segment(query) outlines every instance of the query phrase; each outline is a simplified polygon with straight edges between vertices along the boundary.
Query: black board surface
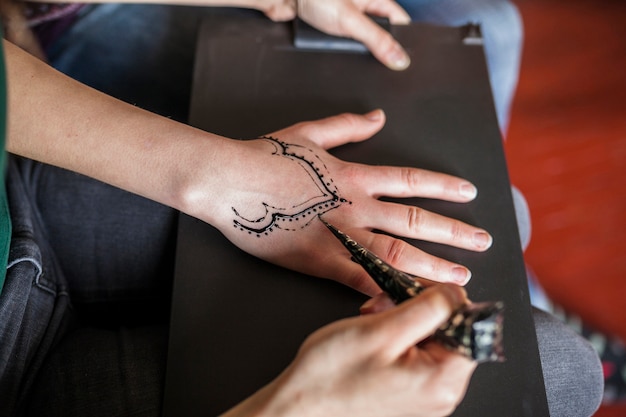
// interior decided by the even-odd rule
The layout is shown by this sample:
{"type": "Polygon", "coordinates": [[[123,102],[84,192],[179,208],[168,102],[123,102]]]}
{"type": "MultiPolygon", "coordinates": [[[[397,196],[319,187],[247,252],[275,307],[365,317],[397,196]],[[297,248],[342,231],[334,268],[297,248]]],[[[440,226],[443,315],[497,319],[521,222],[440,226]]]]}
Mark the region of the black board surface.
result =
{"type": "MultiPolygon", "coordinates": [[[[303,120],[310,120],[344,112],[364,112],[381,107],[387,114],[387,126],[370,141],[344,146],[332,152],[342,159],[373,164],[408,165],[440,171],[467,178],[479,187],[479,198],[466,205],[416,199],[403,201],[483,227],[494,236],[494,244],[486,253],[475,253],[418,241],[410,242],[427,251],[467,265],[474,274],[467,288],[472,301],[502,300],[505,304],[505,338],[506,362],[482,364],[476,370],[466,396],[453,416],[548,416],[547,405],[506,164],[493,104],[480,37],[465,28],[448,28],[415,24],[390,29],[411,54],[412,66],[404,72],[389,71],[368,54],[296,50],[291,26],[256,17],[239,16],[226,18],[218,16],[205,20],[199,35],[190,118],[193,126],[232,138],[253,138],[303,120]]],[[[338,318],[356,315],[364,296],[333,282],[303,276],[257,259],[232,246],[217,230],[197,220],[183,215],[180,220],[164,405],[164,415],[169,417],[218,415],[273,379],[293,358],[300,344],[310,332],[338,318]]]]}

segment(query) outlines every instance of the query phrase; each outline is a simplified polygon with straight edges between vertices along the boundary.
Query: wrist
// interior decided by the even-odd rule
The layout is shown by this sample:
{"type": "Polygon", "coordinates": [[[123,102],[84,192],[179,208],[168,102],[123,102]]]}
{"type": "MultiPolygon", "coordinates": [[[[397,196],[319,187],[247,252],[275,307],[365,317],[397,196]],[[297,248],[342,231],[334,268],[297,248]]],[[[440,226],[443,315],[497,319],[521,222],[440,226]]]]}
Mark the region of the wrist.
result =
{"type": "Polygon", "coordinates": [[[237,141],[201,131],[196,131],[197,135],[188,138],[179,145],[176,160],[172,168],[171,179],[167,186],[170,191],[169,195],[170,201],[165,203],[185,213],[218,227],[220,219],[225,219],[224,207],[228,206],[228,193],[231,189],[230,181],[237,167],[237,162],[234,157],[237,141]]]}

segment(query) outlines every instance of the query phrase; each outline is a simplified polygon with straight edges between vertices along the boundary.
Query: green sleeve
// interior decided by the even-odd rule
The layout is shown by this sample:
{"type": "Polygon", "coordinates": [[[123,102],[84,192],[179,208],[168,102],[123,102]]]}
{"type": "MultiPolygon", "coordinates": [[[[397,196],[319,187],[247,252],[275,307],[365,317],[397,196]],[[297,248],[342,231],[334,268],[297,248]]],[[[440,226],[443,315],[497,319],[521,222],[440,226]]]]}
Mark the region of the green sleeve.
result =
{"type": "MultiPolygon", "coordinates": [[[[0,180],[1,178],[0,187],[0,291],[2,290],[5,280],[7,263],[11,238],[11,225],[8,207],[5,182],[6,178],[6,154],[5,150],[6,128],[6,108],[7,104],[6,97],[6,74],[5,70],[3,45],[0,42],[0,180]]],[[[0,27],[0,36],[2,32],[0,27]]]]}

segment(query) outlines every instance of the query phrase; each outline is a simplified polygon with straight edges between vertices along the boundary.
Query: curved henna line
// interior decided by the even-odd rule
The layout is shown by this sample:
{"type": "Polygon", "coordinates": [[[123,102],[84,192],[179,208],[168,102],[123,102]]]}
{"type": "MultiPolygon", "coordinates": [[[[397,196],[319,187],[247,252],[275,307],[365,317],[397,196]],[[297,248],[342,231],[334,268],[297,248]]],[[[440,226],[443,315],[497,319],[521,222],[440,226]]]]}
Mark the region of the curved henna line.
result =
{"type": "MultiPolygon", "coordinates": [[[[276,212],[272,213],[267,224],[259,229],[256,228],[252,225],[247,225],[238,220],[234,220],[235,225],[247,230],[257,232],[261,230],[270,228],[276,225],[278,219],[289,219],[299,221],[298,217],[304,218],[310,215],[322,214],[342,203],[347,201],[343,198],[333,197],[334,198],[322,201],[295,213],[288,214],[276,212]]],[[[267,208],[272,206],[262,203],[265,209],[265,215],[257,219],[248,219],[240,215],[234,207],[230,207],[236,215],[243,221],[254,224],[257,223],[262,223],[268,219],[269,210],[267,208]]]]}
{"type": "MultiPolygon", "coordinates": [[[[330,201],[332,207],[326,207],[330,209],[336,207],[335,203],[341,200],[332,199],[332,200],[324,201],[316,204],[301,211],[297,213],[291,214],[274,213],[271,217],[273,219],[267,227],[269,227],[276,222],[276,218],[279,217],[290,219],[294,219],[300,216],[307,217],[305,216],[312,213],[302,214],[311,210],[317,211],[319,206],[324,205],[328,206],[329,202],[330,201]]],[[[269,212],[268,207],[276,208],[278,210],[284,210],[262,203],[265,208],[265,215],[257,219],[249,219],[239,214],[235,208],[230,207],[236,215],[247,222],[252,223],[259,223],[266,219],[269,212]]],[[[253,230],[251,228],[235,220],[236,223],[247,229],[253,230]]]]}
{"type": "MultiPolygon", "coordinates": [[[[322,179],[324,175],[319,173],[314,164],[310,161],[306,160],[304,156],[297,155],[296,153],[287,153],[287,148],[292,146],[301,148],[307,150],[312,153],[315,158],[320,161],[321,164],[324,168],[326,173],[328,173],[328,169],[321,159],[311,150],[300,145],[289,145],[279,142],[283,148],[283,156],[291,157],[297,159],[298,159],[300,167],[301,165],[309,175],[325,197],[326,193],[322,192],[322,188],[332,195],[336,193],[329,189],[325,182],[322,179]],[[311,171],[315,173],[317,177],[317,179],[312,175],[311,171]],[[303,165],[303,164],[310,169],[311,170],[307,170],[303,165]],[[323,187],[320,187],[320,182],[323,187]]],[[[266,140],[270,140],[267,137],[266,140]]]]}
{"type": "MultiPolygon", "coordinates": [[[[343,199],[331,199],[333,200],[324,201],[293,214],[275,213],[271,213],[269,224],[260,229],[255,229],[251,226],[248,226],[234,219],[234,223],[245,229],[251,231],[257,231],[270,228],[274,225],[276,225],[278,219],[289,219],[298,221],[298,217],[306,218],[309,215],[322,214],[338,206],[337,203],[344,202],[346,201],[343,199]]],[[[259,223],[266,219],[269,212],[266,210],[266,215],[256,220],[248,220],[241,216],[238,216],[242,219],[251,223],[259,223]]],[[[267,205],[263,205],[267,208],[267,205]]],[[[237,211],[233,208],[235,212],[237,211]]]]}
{"type": "MultiPolygon", "coordinates": [[[[325,173],[329,174],[328,168],[321,158],[310,149],[298,144],[288,144],[272,137],[264,136],[263,138],[274,147],[274,151],[272,154],[295,159],[298,164],[309,176],[314,184],[321,193],[321,195],[316,197],[312,197],[302,203],[291,206],[294,208],[301,206],[319,197],[328,197],[328,194],[337,197],[338,189],[334,185],[334,191],[329,189],[327,184],[322,179],[325,175],[317,173],[319,170],[315,168],[315,164],[309,161],[303,156],[299,155],[294,152],[288,152],[288,148],[298,148],[309,151],[317,159],[324,169],[325,173]],[[282,150],[280,154],[278,149],[282,150]],[[315,177],[312,173],[316,173],[315,177]]],[[[335,182],[331,179],[330,179],[330,184],[335,182]]],[[[268,206],[272,207],[271,205],[264,203],[268,206]]]]}
{"type": "MultiPolygon", "coordinates": [[[[246,217],[242,215],[233,207],[231,207],[236,216],[250,223],[258,223],[264,220],[270,211],[268,208],[274,209],[278,212],[285,211],[288,209],[286,208],[273,206],[266,203],[262,203],[263,208],[264,206],[265,214],[257,219],[251,219],[246,217]]],[[[306,211],[319,204],[323,204],[329,201],[336,201],[333,199],[331,200],[327,200],[320,203],[316,203],[302,211],[306,211]]],[[[315,199],[316,198],[311,198],[301,204],[299,204],[300,206],[315,199]]],[[[294,205],[289,208],[296,209],[298,205],[294,205]]],[[[291,216],[297,216],[297,213],[291,216]]],[[[280,214],[279,212],[275,214],[280,214]]]]}
{"type": "Polygon", "coordinates": [[[268,205],[269,204],[263,203],[262,204],[265,209],[265,215],[255,220],[251,219],[249,219],[243,216],[233,207],[232,208],[233,212],[240,218],[248,222],[253,223],[257,223],[263,221],[267,216],[269,212],[268,207],[270,207],[277,210],[287,210],[284,208],[280,208],[268,205]]]}
{"type": "MultiPolygon", "coordinates": [[[[339,205],[334,205],[323,210],[314,208],[310,208],[296,215],[284,215],[276,213],[271,216],[272,219],[269,225],[261,228],[253,228],[245,225],[234,219],[234,226],[246,231],[259,235],[265,234],[269,231],[273,231],[274,228],[287,231],[294,231],[300,229],[302,229],[307,226],[319,215],[321,215],[339,207],[339,205]],[[313,210],[316,212],[310,214],[310,218],[298,228],[284,228],[279,224],[278,219],[292,219],[300,215],[304,212],[309,210],[313,210]]],[[[302,217],[305,218],[306,214],[302,217]]]]}
{"type": "Polygon", "coordinates": [[[234,226],[250,233],[254,233],[258,236],[277,229],[293,231],[298,228],[285,228],[284,222],[298,222],[300,229],[306,227],[311,222],[311,218],[304,223],[299,222],[309,216],[315,217],[335,208],[347,201],[339,196],[337,187],[329,176],[329,171],[325,163],[313,150],[297,144],[288,144],[271,137],[262,137],[274,147],[272,154],[291,159],[298,164],[309,177],[321,195],[311,197],[290,207],[293,210],[311,203],[312,205],[295,213],[288,213],[272,212],[272,210],[287,212],[287,208],[279,208],[263,202],[265,214],[257,219],[248,219],[244,217],[232,206],[233,211],[240,220],[234,219],[234,226]],[[296,149],[309,152],[321,167],[320,169],[315,162],[310,161],[303,155],[297,153],[296,149]],[[317,203],[313,201],[323,199],[317,203]],[[327,181],[323,178],[328,175],[327,181]],[[265,224],[259,227],[260,222],[265,224]]]}

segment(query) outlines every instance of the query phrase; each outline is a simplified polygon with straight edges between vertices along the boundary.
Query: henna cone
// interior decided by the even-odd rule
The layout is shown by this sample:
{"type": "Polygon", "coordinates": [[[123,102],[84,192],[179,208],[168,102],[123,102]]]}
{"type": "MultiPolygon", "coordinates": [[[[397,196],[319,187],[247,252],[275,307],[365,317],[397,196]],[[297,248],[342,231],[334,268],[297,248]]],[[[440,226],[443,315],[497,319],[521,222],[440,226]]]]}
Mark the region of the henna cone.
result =
{"type": "MultiPolygon", "coordinates": [[[[449,320],[437,330],[432,337],[448,348],[479,362],[496,362],[504,360],[502,337],[503,327],[503,302],[469,303],[462,306],[452,314],[449,320]]],[[[414,279],[415,277],[394,268],[354,240],[324,220],[319,217],[326,226],[342,243],[349,251],[355,261],[361,265],[380,287],[384,291],[390,295],[394,302],[399,303],[416,296],[426,288],[414,279]]]]}

